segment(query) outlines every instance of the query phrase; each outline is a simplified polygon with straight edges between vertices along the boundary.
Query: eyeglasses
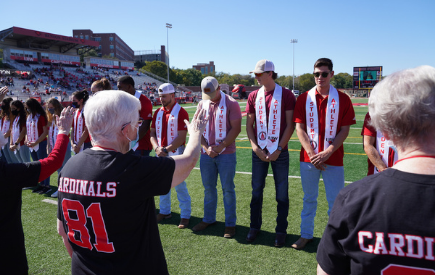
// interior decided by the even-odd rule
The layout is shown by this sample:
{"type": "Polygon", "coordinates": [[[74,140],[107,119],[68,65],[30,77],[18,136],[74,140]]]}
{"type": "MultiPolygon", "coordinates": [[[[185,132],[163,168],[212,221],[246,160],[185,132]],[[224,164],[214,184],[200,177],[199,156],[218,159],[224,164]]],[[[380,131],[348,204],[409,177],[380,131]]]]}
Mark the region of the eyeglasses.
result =
{"type": "MultiPolygon", "coordinates": [[[[137,123],[137,127],[134,128],[142,127],[140,126],[143,124],[144,120],[143,118],[139,118],[138,122],[137,123]]],[[[123,131],[127,125],[131,123],[132,122],[130,122],[123,124],[123,125],[121,129],[121,131],[123,131]]]]}
{"type": "Polygon", "coordinates": [[[326,78],[329,74],[331,72],[317,72],[313,73],[313,74],[315,78],[319,78],[320,76],[320,75],[324,78],[326,78]]]}

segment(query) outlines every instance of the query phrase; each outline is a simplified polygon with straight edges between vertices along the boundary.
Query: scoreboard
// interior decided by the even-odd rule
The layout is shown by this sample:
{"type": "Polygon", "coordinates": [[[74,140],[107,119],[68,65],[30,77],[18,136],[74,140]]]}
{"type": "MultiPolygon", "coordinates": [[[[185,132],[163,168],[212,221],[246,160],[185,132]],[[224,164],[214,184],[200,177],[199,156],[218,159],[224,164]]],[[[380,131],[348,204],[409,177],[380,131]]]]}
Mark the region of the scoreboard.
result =
{"type": "Polygon", "coordinates": [[[353,72],[353,88],[356,89],[373,89],[373,88],[382,78],[382,73],[383,67],[381,66],[373,66],[371,67],[354,67],[353,72]]]}

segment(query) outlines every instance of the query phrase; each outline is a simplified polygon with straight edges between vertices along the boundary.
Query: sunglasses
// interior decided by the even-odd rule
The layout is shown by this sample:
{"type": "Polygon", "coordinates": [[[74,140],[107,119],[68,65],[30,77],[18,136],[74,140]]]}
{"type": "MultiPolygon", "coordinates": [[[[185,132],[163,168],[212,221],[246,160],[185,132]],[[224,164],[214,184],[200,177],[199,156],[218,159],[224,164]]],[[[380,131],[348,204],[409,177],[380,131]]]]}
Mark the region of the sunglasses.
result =
{"type": "MultiPolygon", "coordinates": [[[[144,119],[143,118],[139,118],[138,123],[137,121],[138,126],[136,128],[140,127],[143,123],[144,121],[144,119]]],[[[123,124],[123,127],[122,125],[121,131],[123,131],[127,125],[128,125],[132,122],[128,122],[128,123],[123,124]]]]}
{"type": "Polygon", "coordinates": [[[262,73],[255,73],[255,76],[258,77],[262,76],[264,74],[262,73]]]}
{"type": "Polygon", "coordinates": [[[324,78],[326,78],[329,74],[331,72],[325,72],[319,73],[321,72],[317,72],[313,73],[313,74],[315,78],[319,78],[320,76],[320,75],[324,78]]]}

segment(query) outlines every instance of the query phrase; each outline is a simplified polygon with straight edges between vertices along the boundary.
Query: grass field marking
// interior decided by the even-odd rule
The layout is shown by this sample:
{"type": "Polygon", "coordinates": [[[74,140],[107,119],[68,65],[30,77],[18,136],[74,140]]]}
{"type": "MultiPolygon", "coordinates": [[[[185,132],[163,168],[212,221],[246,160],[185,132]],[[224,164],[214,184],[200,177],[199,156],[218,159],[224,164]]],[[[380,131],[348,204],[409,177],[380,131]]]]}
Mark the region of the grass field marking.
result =
{"type": "MultiPolygon", "coordinates": [[[[248,175],[252,175],[252,173],[250,172],[245,172],[237,171],[234,173],[248,175]]],[[[288,176],[288,178],[301,179],[301,177],[299,176],[288,176]]],[[[273,177],[273,174],[267,174],[268,177],[273,177]]],[[[352,183],[352,181],[345,181],[345,183],[352,183]]],[[[197,167],[193,167],[195,168],[194,169],[199,170],[201,169],[197,167]]],[[[323,181],[322,177],[320,180],[321,181],[323,181]]]]}
{"type": "Polygon", "coordinates": [[[58,201],[57,200],[47,199],[43,199],[42,202],[50,203],[51,204],[58,205],[58,201]]]}

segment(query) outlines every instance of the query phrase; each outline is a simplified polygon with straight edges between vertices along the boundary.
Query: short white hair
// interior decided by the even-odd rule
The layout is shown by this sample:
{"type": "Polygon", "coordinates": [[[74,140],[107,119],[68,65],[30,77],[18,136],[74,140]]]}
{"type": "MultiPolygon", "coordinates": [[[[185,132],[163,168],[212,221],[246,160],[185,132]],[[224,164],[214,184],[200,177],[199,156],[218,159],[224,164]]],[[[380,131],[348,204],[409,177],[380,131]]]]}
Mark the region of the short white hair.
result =
{"type": "Polygon", "coordinates": [[[102,141],[116,142],[119,135],[121,135],[121,129],[124,124],[129,123],[133,128],[139,117],[139,111],[141,107],[140,101],[135,97],[123,91],[115,90],[107,90],[105,91],[101,91],[88,100],[84,109],[84,115],[86,124],[93,143],[98,144],[102,141]]]}
{"type": "Polygon", "coordinates": [[[379,130],[398,146],[403,148],[413,144],[424,144],[427,138],[434,138],[431,134],[435,132],[435,68],[428,66],[421,66],[416,68],[400,71],[390,75],[376,85],[373,90],[369,100],[369,111],[371,118],[371,123],[375,128],[379,130]]]}

